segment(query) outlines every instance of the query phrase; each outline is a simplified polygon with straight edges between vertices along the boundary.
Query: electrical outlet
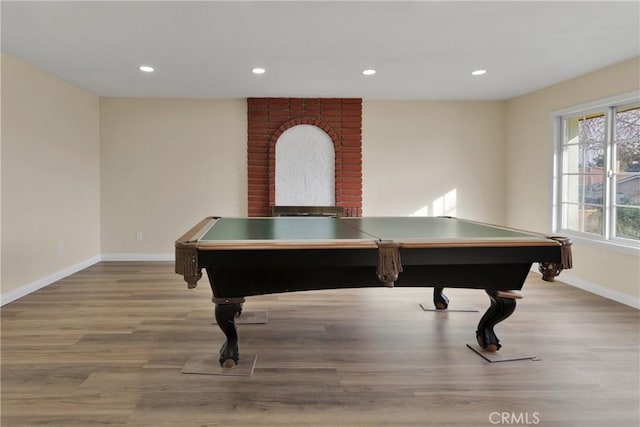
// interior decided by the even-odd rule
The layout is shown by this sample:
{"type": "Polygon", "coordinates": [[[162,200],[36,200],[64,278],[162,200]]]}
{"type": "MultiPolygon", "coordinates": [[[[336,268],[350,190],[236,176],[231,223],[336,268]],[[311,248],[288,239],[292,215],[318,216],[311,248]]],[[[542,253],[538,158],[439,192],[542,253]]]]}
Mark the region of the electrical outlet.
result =
{"type": "Polygon", "coordinates": [[[60,244],[56,245],[56,252],[58,256],[64,255],[65,250],[64,245],[65,244],[60,244]]]}
{"type": "Polygon", "coordinates": [[[142,233],[141,232],[137,232],[136,235],[136,240],[138,241],[142,241],[143,239],[142,233]]]}

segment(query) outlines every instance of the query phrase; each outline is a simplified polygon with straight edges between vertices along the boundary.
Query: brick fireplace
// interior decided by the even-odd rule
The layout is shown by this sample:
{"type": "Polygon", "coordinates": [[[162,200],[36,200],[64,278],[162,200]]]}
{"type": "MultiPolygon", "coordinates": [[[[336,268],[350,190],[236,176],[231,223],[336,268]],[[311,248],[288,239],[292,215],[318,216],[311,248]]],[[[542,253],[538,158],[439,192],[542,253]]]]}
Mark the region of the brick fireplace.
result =
{"type": "Polygon", "coordinates": [[[362,100],[358,98],[247,98],[248,131],[248,216],[270,216],[275,202],[275,146],[280,136],[289,129],[298,125],[312,125],[318,127],[328,134],[333,142],[335,151],[335,205],[344,208],[344,216],[362,216],[362,100]]]}

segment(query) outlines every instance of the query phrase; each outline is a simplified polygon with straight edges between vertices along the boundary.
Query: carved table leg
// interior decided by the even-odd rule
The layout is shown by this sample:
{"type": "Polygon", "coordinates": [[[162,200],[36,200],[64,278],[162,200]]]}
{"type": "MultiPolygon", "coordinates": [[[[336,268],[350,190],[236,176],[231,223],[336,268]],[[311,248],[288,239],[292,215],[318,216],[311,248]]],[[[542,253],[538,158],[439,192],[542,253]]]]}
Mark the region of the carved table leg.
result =
{"type": "Polygon", "coordinates": [[[557,277],[563,269],[562,265],[560,263],[544,262],[539,263],[539,270],[542,275],[542,279],[545,281],[551,282],[555,281],[555,277],[557,277]]]}
{"type": "Polygon", "coordinates": [[[226,336],[226,343],[221,347],[219,361],[221,366],[225,368],[234,368],[239,362],[239,340],[236,323],[236,319],[240,314],[242,310],[242,303],[245,299],[221,299],[215,298],[215,315],[216,321],[219,327],[226,336]]]}
{"type": "Polygon", "coordinates": [[[572,269],[572,250],[571,252],[572,243],[571,239],[558,236],[551,236],[548,238],[555,240],[560,243],[561,247],[560,254],[560,260],[556,262],[540,262],[539,266],[539,270],[542,275],[542,279],[546,281],[553,282],[563,269],[572,269]]]}
{"type": "Polygon", "coordinates": [[[439,310],[445,310],[448,308],[449,300],[443,292],[443,288],[434,288],[433,295],[433,302],[435,307],[439,310]]]}
{"type": "Polygon", "coordinates": [[[516,299],[521,297],[520,295],[511,291],[507,291],[485,290],[491,301],[490,306],[479,322],[476,334],[477,341],[480,346],[486,350],[492,352],[499,350],[501,346],[497,337],[494,332],[494,326],[507,318],[513,313],[516,307],[516,299]]]}

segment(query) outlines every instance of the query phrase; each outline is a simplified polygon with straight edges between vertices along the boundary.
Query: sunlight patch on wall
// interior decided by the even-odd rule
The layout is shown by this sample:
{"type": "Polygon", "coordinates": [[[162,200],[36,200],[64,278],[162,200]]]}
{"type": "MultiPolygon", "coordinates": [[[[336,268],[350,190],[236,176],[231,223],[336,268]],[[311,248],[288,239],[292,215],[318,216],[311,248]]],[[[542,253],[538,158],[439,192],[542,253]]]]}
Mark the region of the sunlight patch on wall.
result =
{"type": "MultiPolygon", "coordinates": [[[[457,216],[457,189],[454,189],[437,198],[431,203],[432,207],[431,212],[432,212],[431,216],[457,216]]],[[[429,216],[430,208],[428,203],[412,213],[410,216],[429,216]]]]}
{"type": "Polygon", "coordinates": [[[457,190],[453,189],[442,196],[438,198],[433,201],[433,216],[457,216],[457,190]]]}
{"type": "Polygon", "coordinates": [[[425,205],[411,214],[410,216],[414,216],[418,217],[423,216],[429,216],[429,209],[428,205],[425,205]]]}

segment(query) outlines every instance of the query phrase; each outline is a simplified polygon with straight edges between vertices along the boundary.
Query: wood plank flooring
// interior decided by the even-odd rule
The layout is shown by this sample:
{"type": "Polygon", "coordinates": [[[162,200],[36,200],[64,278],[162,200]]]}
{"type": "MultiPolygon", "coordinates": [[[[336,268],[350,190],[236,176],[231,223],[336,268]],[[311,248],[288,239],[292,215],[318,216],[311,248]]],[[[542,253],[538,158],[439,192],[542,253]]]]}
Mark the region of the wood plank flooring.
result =
{"type": "Polygon", "coordinates": [[[422,311],[418,303],[430,304],[431,289],[375,288],[282,294],[247,298],[244,311],[267,311],[267,325],[240,325],[241,353],[259,354],[253,377],[236,377],[180,374],[184,364],[193,354],[217,353],[224,337],[213,321],[211,293],[205,277],[193,291],[173,271],[173,263],[132,263],[102,262],[2,308],[1,426],[250,426],[263,425],[372,426],[478,426],[509,425],[637,427],[640,423],[640,311],[558,283],[548,284],[531,274],[514,315],[495,329],[506,351],[532,353],[542,360],[489,364],[465,347],[474,342],[475,326],[489,303],[485,293],[477,290],[447,290],[453,308],[478,308],[478,313],[438,313],[422,311]]]}

